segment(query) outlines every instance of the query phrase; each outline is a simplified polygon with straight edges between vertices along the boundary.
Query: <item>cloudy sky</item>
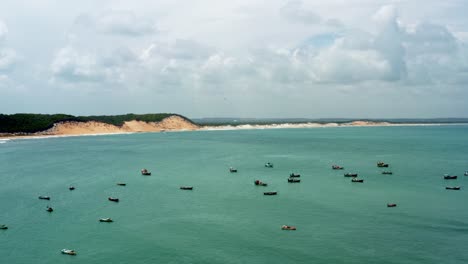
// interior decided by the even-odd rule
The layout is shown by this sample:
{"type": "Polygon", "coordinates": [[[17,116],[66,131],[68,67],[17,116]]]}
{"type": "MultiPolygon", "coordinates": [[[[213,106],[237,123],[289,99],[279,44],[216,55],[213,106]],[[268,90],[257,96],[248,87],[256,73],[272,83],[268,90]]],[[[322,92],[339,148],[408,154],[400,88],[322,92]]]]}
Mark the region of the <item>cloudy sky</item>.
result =
{"type": "Polygon", "coordinates": [[[316,1],[298,0],[244,0],[230,1],[208,0],[135,0],[131,1],[105,0],[66,1],[62,0],[2,0],[0,4],[0,113],[34,112],[39,113],[67,113],[76,115],[173,112],[192,117],[302,117],[310,118],[331,117],[371,118],[408,117],[468,117],[468,0],[439,1],[417,0],[382,1],[374,0],[345,1],[341,0],[316,1]]]}

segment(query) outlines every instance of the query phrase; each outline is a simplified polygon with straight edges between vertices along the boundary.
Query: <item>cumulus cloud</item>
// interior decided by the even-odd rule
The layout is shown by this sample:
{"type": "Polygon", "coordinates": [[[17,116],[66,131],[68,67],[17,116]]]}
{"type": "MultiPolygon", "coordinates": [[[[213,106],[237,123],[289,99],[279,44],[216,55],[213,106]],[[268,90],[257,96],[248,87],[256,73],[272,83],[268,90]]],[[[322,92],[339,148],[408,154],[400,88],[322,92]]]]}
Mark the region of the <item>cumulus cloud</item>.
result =
{"type": "Polygon", "coordinates": [[[72,47],[66,47],[59,50],[55,56],[51,65],[51,69],[54,76],[60,79],[68,81],[77,82],[96,82],[104,80],[104,74],[101,68],[97,64],[97,59],[95,54],[86,54],[80,53],[72,47]]]}
{"type": "MultiPolygon", "coordinates": [[[[5,47],[6,38],[8,33],[8,29],[5,23],[0,20],[0,74],[3,70],[3,72],[8,71],[12,69],[17,60],[17,55],[16,51],[10,48],[5,47]]],[[[7,78],[5,74],[3,79],[7,78]]]]}
{"type": "Polygon", "coordinates": [[[4,71],[9,70],[13,67],[17,59],[17,56],[15,51],[11,49],[0,49],[0,71],[4,71]]]}
{"type": "Polygon", "coordinates": [[[5,42],[6,36],[8,33],[8,29],[4,22],[1,19],[0,22],[0,45],[4,40],[5,42]]]}
{"type": "Polygon", "coordinates": [[[398,24],[398,18],[396,8],[393,6],[382,6],[373,17],[377,24],[380,30],[375,39],[375,47],[383,56],[389,64],[391,68],[391,74],[387,77],[392,80],[399,80],[405,78],[406,74],[405,53],[402,44],[402,33],[398,24]]]}
{"type": "Polygon", "coordinates": [[[148,60],[154,57],[160,57],[171,58],[181,60],[188,60],[203,59],[207,57],[214,52],[214,48],[202,44],[193,40],[185,39],[174,39],[176,40],[161,42],[163,41],[153,42],[142,52],[141,57],[144,60],[148,60]]]}
{"type": "Polygon", "coordinates": [[[115,35],[131,36],[134,37],[154,34],[158,31],[156,23],[153,19],[143,16],[137,16],[134,12],[122,10],[123,11],[109,11],[96,16],[88,14],[82,14],[75,19],[75,25],[78,25],[86,29],[95,28],[99,33],[115,35]]]}
{"type": "Polygon", "coordinates": [[[285,5],[281,7],[280,12],[281,15],[287,19],[294,22],[298,22],[306,24],[316,24],[321,22],[321,17],[314,12],[305,8],[301,0],[289,0],[285,5]]]}
{"type": "Polygon", "coordinates": [[[412,27],[408,27],[404,37],[404,45],[409,59],[407,62],[409,70],[409,82],[417,84],[466,83],[467,80],[468,50],[464,44],[460,43],[450,31],[446,27],[439,25],[427,23],[420,23],[412,27]]]}
{"type": "MultiPolygon", "coordinates": [[[[408,25],[401,21],[395,6],[385,6],[374,10],[375,14],[366,18],[372,28],[356,28],[339,21],[327,20],[320,22],[304,19],[308,13],[300,1],[289,1],[280,11],[274,10],[279,21],[287,15],[301,18],[301,29],[311,33],[291,42],[260,42],[254,47],[246,49],[210,45],[194,33],[182,38],[177,33],[147,38],[122,38],[117,49],[114,44],[97,47],[76,40],[57,51],[49,67],[55,80],[79,87],[86,83],[100,87],[128,87],[146,95],[192,98],[223,96],[227,94],[234,96],[246,95],[250,98],[260,98],[264,95],[282,97],[285,93],[303,95],[339,94],[343,91],[355,91],[360,89],[377,94],[414,85],[422,90],[442,84],[459,85],[468,82],[468,51],[445,25],[423,22],[408,25]]],[[[115,41],[114,35],[135,36],[106,26],[93,33],[101,39],[115,41]]],[[[92,25],[100,23],[97,18],[81,16],[77,23],[92,25]]],[[[300,27],[296,24],[283,23],[285,28],[267,34],[277,34],[300,27]]],[[[155,31],[133,30],[145,34],[155,31]]],[[[74,38],[84,39],[78,32],[74,38]]],[[[107,22],[102,24],[114,24],[111,18],[107,22]]]]}

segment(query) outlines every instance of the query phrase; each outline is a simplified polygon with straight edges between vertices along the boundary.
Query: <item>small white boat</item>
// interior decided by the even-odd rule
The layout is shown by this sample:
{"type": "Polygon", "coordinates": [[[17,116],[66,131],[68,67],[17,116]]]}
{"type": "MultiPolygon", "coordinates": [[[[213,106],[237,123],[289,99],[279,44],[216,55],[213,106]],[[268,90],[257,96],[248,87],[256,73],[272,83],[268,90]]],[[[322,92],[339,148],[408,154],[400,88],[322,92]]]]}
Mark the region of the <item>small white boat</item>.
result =
{"type": "Polygon", "coordinates": [[[76,255],[76,252],[74,250],[68,249],[62,249],[61,252],[62,254],[75,255],[76,255]]]}
{"type": "Polygon", "coordinates": [[[114,221],[110,218],[100,218],[99,221],[102,222],[112,222],[114,221]]]}
{"type": "Polygon", "coordinates": [[[468,171],[465,171],[464,174],[464,176],[468,176],[468,171]]]}

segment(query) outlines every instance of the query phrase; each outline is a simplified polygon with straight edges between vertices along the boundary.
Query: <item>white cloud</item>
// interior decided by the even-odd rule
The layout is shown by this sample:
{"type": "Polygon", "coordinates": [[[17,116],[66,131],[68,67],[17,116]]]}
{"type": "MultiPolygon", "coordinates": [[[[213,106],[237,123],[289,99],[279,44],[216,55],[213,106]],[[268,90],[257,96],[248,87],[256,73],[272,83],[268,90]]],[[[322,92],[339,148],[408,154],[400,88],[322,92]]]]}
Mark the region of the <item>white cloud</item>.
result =
{"type": "Polygon", "coordinates": [[[11,49],[0,49],[0,71],[5,71],[9,70],[13,67],[17,60],[17,56],[15,51],[11,49]]]}
{"type": "Polygon", "coordinates": [[[4,22],[1,19],[0,22],[0,45],[4,40],[5,42],[6,37],[8,33],[8,29],[4,22]]]}
{"type": "Polygon", "coordinates": [[[314,12],[305,8],[301,0],[289,0],[282,8],[281,6],[280,12],[284,17],[291,21],[298,22],[306,24],[316,24],[321,22],[321,17],[314,12]]]}
{"type": "Polygon", "coordinates": [[[137,16],[134,12],[126,10],[114,11],[107,11],[98,15],[82,14],[75,18],[74,24],[81,27],[86,30],[94,29],[100,33],[114,35],[118,35],[130,37],[134,37],[150,35],[158,32],[157,23],[152,19],[145,16],[137,16]]]}
{"type": "MultiPolygon", "coordinates": [[[[187,99],[197,98],[219,99],[224,92],[237,99],[240,105],[246,100],[262,102],[267,96],[272,105],[278,105],[286,95],[297,94],[299,99],[307,100],[307,96],[317,98],[316,103],[325,102],[330,95],[355,96],[355,91],[379,94],[387,93],[397,98],[402,90],[412,94],[434,94],[443,87],[452,99],[456,99],[468,82],[468,55],[465,16],[461,14],[467,5],[455,2],[450,5],[433,1],[391,1],[394,5],[382,6],[373,0],[353,1],[330,0],[325,2],[289,0],[243,0],[228,2],[204,0],[189,2],[179,0],[165,1],[148,1],[88,2],[80,4],[56,4],[61,15],[51,16],[52,4],[42,7],[43,17],[20,8],[12,8],[14,1],[8,0],[10,9],[16,11],[4,20],[16,22],[8,27],[0,21],[0,74],[14,81],[21,79],[30,86],[52,91],[64,84],[78,88],[85,86],[98,92],[104,88],[122,93],[122,98],[154,98],[161,95],[187,99]],[[34,31],[45,35],[34,41],[35,45],[26,44],[33,34],[25,34],[32,31],[25,26],[39,20],[34,31]],[[49,65],[47,72],[55,82],[39,82],[44,74],[43,65],[49,65]],[[18,63],[18,54],[28,58],[28,65],[18,63]],[[37,76],[33,80],[24,76],[37,76]],[[75,8],[65,9],[71,5],[75,8]]],[[[265,106],[265,113],[275,111],[275,106],[265,106]]],[[[209,104],[203,104],[200,109],[209,111],[209,104]]],[[[187,106],[174,104],[174,108],[187,106]]]]}
{"type": "Polygon", "coordinates": [[[80,53],[72,47],[66,47],[59,50],[55,56],[53,61],[51,65],[51,70],[54,76],[58,78],[66,81],[77,82],[98,82],[104,80],[104,74],[101,68],[97,64],[97,59],[95,54],[86,53],[88,54],[80,53]]]}
{"type": "MultiPolygon", "coordinates": [[[[17,55],[16,51],[10,48],[3,47],[8,33],[8,29],[5,23],[0,20],[0,74],[3,70],[3,72],[8,71],[12,69],[17,60],[17,55]]],[[[4,79],[8,76],[4,75],[4,79]]]]}

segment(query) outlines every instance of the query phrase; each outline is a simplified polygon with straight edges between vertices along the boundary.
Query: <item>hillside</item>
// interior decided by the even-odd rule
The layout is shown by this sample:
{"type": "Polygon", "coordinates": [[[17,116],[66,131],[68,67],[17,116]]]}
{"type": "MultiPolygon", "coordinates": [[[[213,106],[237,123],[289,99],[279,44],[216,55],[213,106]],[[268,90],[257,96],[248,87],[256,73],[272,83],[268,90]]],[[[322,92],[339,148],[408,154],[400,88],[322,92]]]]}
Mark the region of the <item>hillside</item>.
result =
{"type": "Polygon", "coordinates": [[[186,128],[191,129],[198,126],[189,119],[181,115],[168,113],[162,113],[158,114],[145,114],[141,115],[133,114],[106,116],[77,116],[62,114],[49,115],[41,114],[20,114],[6,115],[0,114],[0,133],[7,134],[30,134],[34,133],[55,134],[66,134],[66,131],[80,130],[91,133],[99,133],[99,131],[122,132],[153,131],[157,131],[167,129],[182,129],[186,128]]]}

